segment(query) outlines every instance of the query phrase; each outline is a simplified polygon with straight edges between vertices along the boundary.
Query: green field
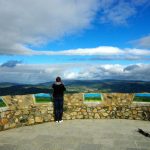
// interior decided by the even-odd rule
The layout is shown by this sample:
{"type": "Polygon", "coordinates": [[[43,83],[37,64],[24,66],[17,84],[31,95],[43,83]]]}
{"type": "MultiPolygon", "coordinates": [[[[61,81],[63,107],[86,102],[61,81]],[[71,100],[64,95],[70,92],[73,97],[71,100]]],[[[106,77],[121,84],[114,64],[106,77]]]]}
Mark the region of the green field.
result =
{"type": "Polygon", "coordinates": [[[91,102],[95,102],[103,100],[99,97],[86,97],[85,96],[84,101],[91,102]]]}
{"type": "Polygon", "coordinates": [[[0,99],[0,107],[6,107],[6,104],[2,101],[0,99]]]}
{"type": "Polygon", "coordinates": [[[35,97],[36,104],[37,103],[47,103],[52,102],[52,98],[50,97],[35,97]]]}
{"type": "Polygon", "coordinates": [[[140,102],[150,102],[150,97],[141,97],[135,96],[135,97],[133,101],[140,102]]]}

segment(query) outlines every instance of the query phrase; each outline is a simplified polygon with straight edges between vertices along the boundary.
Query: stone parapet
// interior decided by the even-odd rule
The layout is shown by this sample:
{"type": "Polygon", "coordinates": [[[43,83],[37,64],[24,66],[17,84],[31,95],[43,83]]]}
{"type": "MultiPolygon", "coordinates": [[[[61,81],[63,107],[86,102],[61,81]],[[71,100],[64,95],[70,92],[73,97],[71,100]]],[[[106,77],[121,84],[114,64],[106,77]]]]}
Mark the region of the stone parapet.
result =
{"type": "MultiPolygon", "coordinates": [[[[102,94],[102,101],[97,103],[93,102],[93,103],[84,102],[83,97],[83,93],[78,93],[74,94],[65,94],[64,99],[64,109],[63,118],[64,120],[79,119],[127,119],[146,120],[150,120],[150,104],[148,103],[137,103],[133,102],[133,100],[134,94],[122,93],[106,93],[102,94]]],[[[17,96],[4,96],[2,97],[7,106],[6,108],[1,108],[0,111],[0,131],[13,128],[24,126],[32,125],[41,123],[54,121],[53,107],[53,103],[51,101],[50,103],[36,104],[34,99],[34,95],[22,95],[17,96]]]]}

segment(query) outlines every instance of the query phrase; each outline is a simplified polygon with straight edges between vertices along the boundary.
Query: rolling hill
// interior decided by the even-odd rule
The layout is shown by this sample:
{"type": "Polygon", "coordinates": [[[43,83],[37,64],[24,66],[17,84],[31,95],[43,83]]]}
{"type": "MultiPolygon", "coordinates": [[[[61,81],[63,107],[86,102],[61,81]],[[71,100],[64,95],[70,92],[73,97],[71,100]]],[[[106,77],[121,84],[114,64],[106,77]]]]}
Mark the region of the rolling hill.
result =
{"type": "MultiPolygon", "coordinates": [[[[123,80],[65,80],[64,83],[67,89],[66,93],[70,93],[83,92],[87,93],[88,92],[100,92],[104,93],[108,92],[113,93],[111,92],[120,93],[141,93],[145,92],[149,93],[150,91],[150,81],[141,81],[123,80]]],[[[32,85],[33,84],[25,84],[11,83],[5,82],[7,83],[0,83],[0,95],[22,95],[26,94],[45,93],[52,93],[52,90],[51,86],[53,82],[49,82],[36,84],[32,85]]]]}

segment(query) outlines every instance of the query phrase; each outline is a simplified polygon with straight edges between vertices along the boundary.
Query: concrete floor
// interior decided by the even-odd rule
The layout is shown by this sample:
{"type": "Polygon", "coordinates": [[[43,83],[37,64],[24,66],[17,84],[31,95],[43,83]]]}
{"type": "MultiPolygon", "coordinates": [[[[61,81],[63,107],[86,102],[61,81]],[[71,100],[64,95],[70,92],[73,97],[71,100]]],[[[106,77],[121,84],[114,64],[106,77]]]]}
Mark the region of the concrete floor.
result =
{"type": "Polygon", "coordinates": [[[145,137],[137,132],[137,129],[140,128],[150,132],[150,122],[146,121],[126,120],[115,119],[103,120],[90,120],[84,119],[86,120],[67,120],[60,124],[56,124],[55,122],[51,122],[32,126],[20,127],[21,128],[12,129],[0,132],[0,150],[150,150],[150,138],[145,137]]]}

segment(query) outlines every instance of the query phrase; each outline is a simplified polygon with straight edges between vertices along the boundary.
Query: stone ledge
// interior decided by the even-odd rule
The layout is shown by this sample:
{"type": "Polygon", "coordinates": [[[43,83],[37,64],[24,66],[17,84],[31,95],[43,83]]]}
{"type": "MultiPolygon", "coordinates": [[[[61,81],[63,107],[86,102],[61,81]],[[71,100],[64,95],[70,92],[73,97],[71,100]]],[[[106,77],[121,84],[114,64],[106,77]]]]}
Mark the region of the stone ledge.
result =
{"type": "Polygon", "coordinates": [[[150,102],[134,102],[130,105],[133,106],[150,106],[150,102]]]}
{"type": "Polygon", "coordinates": [[[53,105],[53,102],[49,102],[45,103],[36,103],[33,105],[37,106],[41,105],[39,106],[43,105],[46,106],[51,105],[49,106],[53,105]]]}
{"type": "Polygon", "coordinates": [[[9,110],[9,108],[7,107],[0,107],[0,112],[1,112],[9,110]]]}
{"type": "Polygon", "coordinates": [[[83,104],[90,106],[96,106],[102,104],[102,102],[85,102],[84,100],[83,104]]]}

